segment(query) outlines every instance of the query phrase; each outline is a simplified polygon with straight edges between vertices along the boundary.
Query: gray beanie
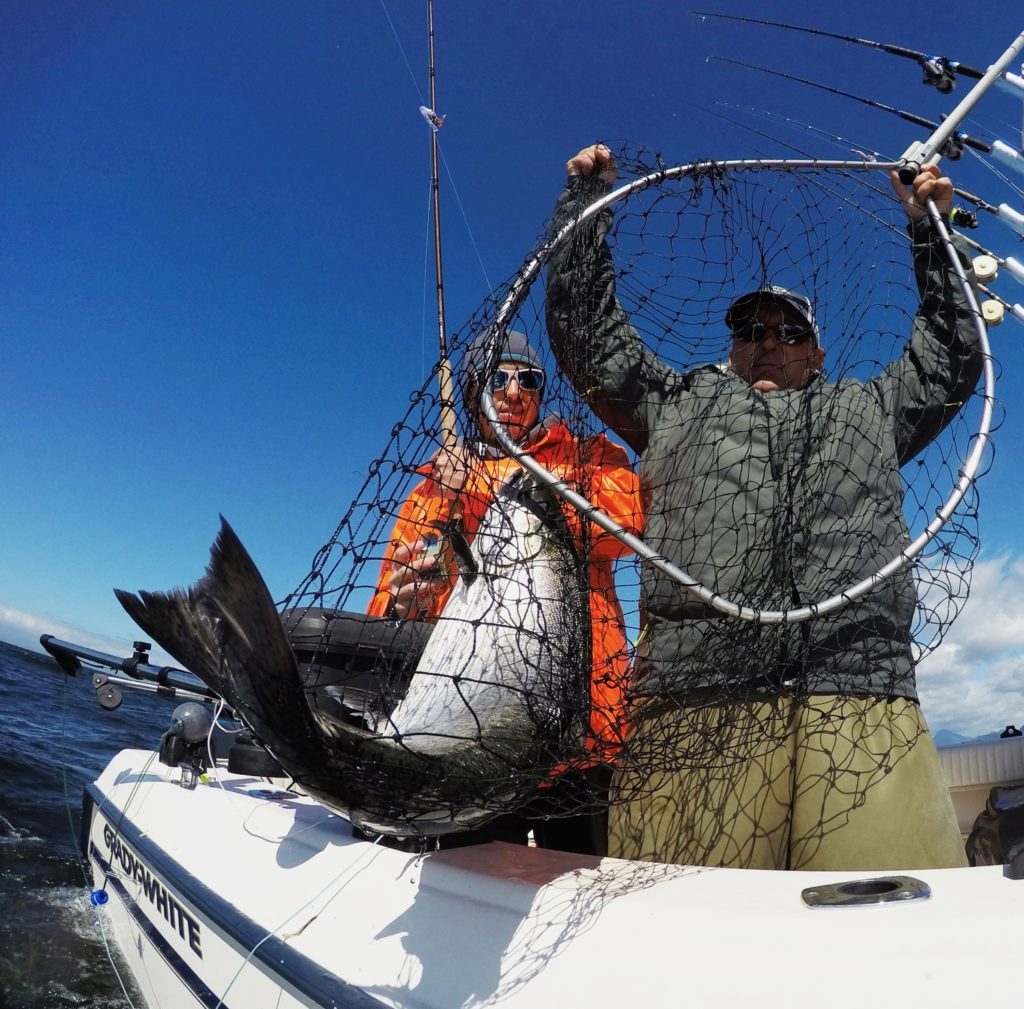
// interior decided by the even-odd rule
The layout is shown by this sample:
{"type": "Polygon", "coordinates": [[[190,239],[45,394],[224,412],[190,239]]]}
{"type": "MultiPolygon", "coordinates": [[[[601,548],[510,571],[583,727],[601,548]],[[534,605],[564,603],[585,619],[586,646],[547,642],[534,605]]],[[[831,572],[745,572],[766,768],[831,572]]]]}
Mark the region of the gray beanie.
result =
{"type": "Polygon", "coordinates": [[[472,390],[489,363],[515,362],[543,371],[543,367],[536,353],[529,343],[525,334],[512,330],[506,332],[497,338],[498,354],[496,360],[491,353],[495,340],[492,331],[488,330],[478,336],[467,348],[463,355],[459,379],[459,384],[465,406],[471,418],[475,418],[477,403],[471,400],[472,390]]]}

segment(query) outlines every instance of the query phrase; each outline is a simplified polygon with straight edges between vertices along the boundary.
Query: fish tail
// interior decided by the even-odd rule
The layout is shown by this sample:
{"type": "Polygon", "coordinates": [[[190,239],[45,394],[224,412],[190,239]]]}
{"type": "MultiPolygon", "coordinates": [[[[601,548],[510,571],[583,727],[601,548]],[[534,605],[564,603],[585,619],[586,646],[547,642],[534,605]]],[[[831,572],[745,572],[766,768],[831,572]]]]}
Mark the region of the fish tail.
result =
{"type": "Polygon", "coordinates": [[[319,760],[322,747],[303,690],[295,657],[272,597],[254,562],[228,523],[222,517],[220,531],[211,549],[209,565],[203,578],[188,589],[133,594],[115,589],[115,594],[134,621],[178,661],[201,678],[230,705],[282,762],[319,760]]]}
{"type": "Polygon", "coordinates": [[[218,694],[224,694],[217,644],[211,627],[200,618],[194,606],[191,590],[174,589],[166,593],[141,591],[137,594],[114,588],[115,597],[135,623],[186,669],[194,673],[218,694]]]}

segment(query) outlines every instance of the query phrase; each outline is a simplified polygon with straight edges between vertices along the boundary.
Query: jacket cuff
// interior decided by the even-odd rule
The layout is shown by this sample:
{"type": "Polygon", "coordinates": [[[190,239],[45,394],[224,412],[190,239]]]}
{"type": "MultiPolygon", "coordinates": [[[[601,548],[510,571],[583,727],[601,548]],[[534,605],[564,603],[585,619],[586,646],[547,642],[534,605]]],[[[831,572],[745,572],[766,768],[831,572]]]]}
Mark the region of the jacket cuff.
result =
{"type": "Polygon", "coordinates": [[[571,194],[585,197],[589,202],[610,192],[612,188],[612,183],[602,180],[596,176],[569,175],[567,179],[566,190],[571,194]]]}
{"type": "MultiPolygon", "coordinates": [[[[914,243],[925,242],[937,236],[929,216],[925,215],[924,217],[907,220],[907,231],[914,243]]],[[[949,213],[941,213],[940,218],[947,230],[951,227],[949,213]]]]}

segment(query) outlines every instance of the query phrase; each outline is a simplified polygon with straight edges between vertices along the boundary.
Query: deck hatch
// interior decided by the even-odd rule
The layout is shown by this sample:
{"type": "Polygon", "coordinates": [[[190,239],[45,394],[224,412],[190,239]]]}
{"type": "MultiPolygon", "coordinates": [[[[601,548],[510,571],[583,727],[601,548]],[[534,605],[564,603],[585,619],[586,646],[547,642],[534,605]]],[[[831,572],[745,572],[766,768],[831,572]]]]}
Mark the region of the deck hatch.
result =
{"type": "Polygon", "coordinates": [[[805,888],[801,893],[801,898],[805,906],[813,909],[826,908],[861,907],[928,899],[931,895],[930,886],[913,876],[893,875],[840,882],[805,888]]]}

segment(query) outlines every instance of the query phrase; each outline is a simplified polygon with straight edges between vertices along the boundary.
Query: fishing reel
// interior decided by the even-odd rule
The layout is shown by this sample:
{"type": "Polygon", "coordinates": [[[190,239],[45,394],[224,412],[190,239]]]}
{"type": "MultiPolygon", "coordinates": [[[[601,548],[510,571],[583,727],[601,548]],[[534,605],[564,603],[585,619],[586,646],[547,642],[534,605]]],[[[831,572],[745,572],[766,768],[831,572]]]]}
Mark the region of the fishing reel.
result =
{"type": "Polygon", "coordinates": [[[944,142],[939,150],[940,155],[950,161],[958,161],[962,158],[965,147],[963,135],[954,133],[944,142]]]}
{"type": "Polygon", "coordinates": [[[209,766],[207,742],[213,725],[213,715],[203,704],[192,701],[180,705],[173,711],[171,724],[162,737],[159,749],[159,761],[168,767],[181,767],[181,778],[178,784],[187,789],[193,789],[209,766]]]}
{"type": "Polygon", "coordinates": [[[943,94],[949,94],[955,89],[956,79],[953,66],[946,57],[923,57],[918,61],[923,71],[923,83],[934,88],[943,94]]]}
{"type": "Polygon", "coordinates": [[[959,228],[968,229],[977,229],[979,225],[977,214],[973,211],[957,206],[951,209],[950,214],[950,220],[953,225],[959,228]]]}

